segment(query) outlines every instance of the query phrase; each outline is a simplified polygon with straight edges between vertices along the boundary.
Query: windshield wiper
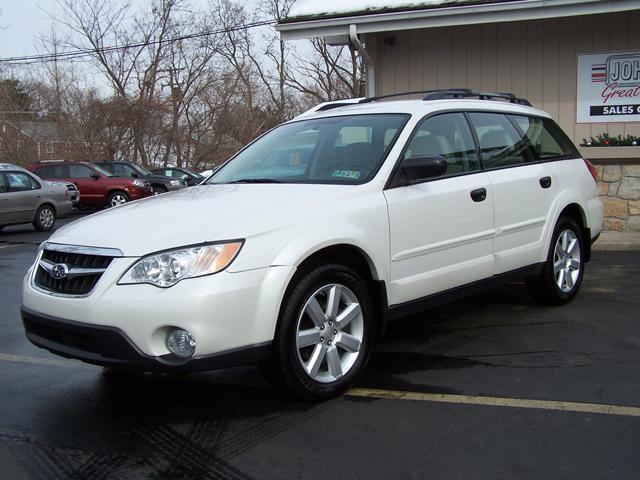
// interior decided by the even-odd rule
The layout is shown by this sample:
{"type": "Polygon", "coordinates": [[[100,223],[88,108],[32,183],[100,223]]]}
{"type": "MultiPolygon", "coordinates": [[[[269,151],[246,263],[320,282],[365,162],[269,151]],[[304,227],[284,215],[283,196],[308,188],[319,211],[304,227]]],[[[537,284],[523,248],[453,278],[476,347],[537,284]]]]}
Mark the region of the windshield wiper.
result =
{"type": "Polygon", "coordinates": [[[252,183],[284,183],[278,180],[267,178],[248,178],[246,179],[241,179],[229,182],[226,183],[231,184],[252,183]]]}

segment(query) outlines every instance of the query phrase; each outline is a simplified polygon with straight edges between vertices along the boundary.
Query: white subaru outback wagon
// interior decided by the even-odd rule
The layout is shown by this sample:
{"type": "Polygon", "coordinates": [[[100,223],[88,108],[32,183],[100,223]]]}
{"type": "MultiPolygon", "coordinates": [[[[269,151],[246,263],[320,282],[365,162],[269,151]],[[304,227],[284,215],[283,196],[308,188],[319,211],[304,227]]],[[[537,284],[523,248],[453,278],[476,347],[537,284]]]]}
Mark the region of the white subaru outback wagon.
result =
{"type": "Polygon", "coordinates": [[[270,380],[303,398],[316,401],[342,393],[364,369],[375,339],[389,320],[505,281],[524,278],[537,301],[557,305],[571,301],[579,290],[592,245],[602,229],[603,211],[597,196],[595,172],[549,115],[511,94],[474,93],[468,90],[429,91],[423,100],[384,101],[380,98],[322,105],[274,129],[248,145],[199,186],[100,212],[60,228],[39,249],[36,261],[25,277],[21,312],[28,340],[54,353],[98,365],[156,371],[198,371],[244,364],[261,364],[270,380]]]}

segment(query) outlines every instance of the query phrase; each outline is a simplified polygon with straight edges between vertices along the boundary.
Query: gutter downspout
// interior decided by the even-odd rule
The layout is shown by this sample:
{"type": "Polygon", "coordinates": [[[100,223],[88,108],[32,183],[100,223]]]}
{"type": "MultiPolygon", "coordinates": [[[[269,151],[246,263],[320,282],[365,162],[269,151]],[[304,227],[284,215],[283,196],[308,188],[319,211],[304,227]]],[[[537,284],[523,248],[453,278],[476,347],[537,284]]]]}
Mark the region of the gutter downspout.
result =
{"type": "Polygon", "coordinates": [[[367,88],[366,95],[368,97],[374,97],[376,93],[375,76],[375,65],[373,59],[360,40],[357,34],[357,28],[355,24],[349,24],[349,34],[350,42],[354,48],[358,51],[365,61],[366,67],[366,84],[367,88]]]}

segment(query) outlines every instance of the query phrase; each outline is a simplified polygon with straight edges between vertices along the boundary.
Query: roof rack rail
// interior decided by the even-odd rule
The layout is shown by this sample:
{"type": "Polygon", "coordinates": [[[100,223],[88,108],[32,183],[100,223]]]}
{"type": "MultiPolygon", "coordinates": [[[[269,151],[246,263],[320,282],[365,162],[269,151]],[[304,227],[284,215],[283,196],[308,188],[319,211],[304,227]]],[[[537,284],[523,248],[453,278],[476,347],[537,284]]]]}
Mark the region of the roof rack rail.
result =
{"type": "Polygon", "coordinates": [[[513,93],[495,92],[473,92],[472,90],[465,88],[458,89],[435,90],[428,93],[423,99],[424,101],[452,98],[477,98],[480,100],[490,100],[501,99],[509,101],[511,103],[528,106],[532,106],[528,100],[516,97],[513,93]]]}
{"type": "Polygon", "coordinates": [[[531,106],[530,102],[525,99],[516,97],[513,93],[505,93],[499,92],[495,93],[489,92],[474,92],[470,89],[466,88],[451,88],[449,89],[438,89],[403,92],[374,97],[370,97],[362,99],[357,103],[369,103],[384,99],[402,96],[422,94],[426,94],[423,98],[424,101],[432,100],[464,98],[477,98],[481,100],[486,100],[503,99],[515,104],[531,106]]]}
{"type": "Polygon", "coordinates": [[[297,116],[296,118],[303,118],[309,116],[314,113],[324,111],[330,110],[360,103],[364,98],[355,98],[353,99],[347,99],[331,101],[322,103],[317,105],[297,116]]]}
{"type": "Polygon", "coordinates": [[[424,94],[428,94],[440,91],[441,90],[435,90],[425,90],[405,92],[391,94],[373,97],[368,97],[361,100],[357,103],[369,103],[384,99],[396,97],[401,96],[411,95],[424,94]]]}

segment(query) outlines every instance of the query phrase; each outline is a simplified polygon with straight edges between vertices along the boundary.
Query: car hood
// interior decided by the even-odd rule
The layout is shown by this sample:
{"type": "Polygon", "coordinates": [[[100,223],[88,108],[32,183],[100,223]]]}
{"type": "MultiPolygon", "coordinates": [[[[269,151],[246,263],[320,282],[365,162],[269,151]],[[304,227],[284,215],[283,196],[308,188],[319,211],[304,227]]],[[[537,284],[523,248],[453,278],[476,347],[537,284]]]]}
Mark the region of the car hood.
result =
{"type": "Polygon", "coordinates": [[[276,229],[311,221],[315,218],[343,209],[331,208],[331,204],[344,205],[343,201],[355,194],[354,190],[363,187],[338,185],[262,184],[202,185],[136,201],[82,218],[60,228],[51,236],[49,241],[64,244],[116,248],[122,251],[125,256],[140,256],[166,249],[207,242],[249,238],[276,229]]]}

